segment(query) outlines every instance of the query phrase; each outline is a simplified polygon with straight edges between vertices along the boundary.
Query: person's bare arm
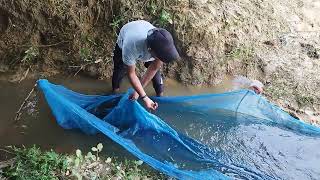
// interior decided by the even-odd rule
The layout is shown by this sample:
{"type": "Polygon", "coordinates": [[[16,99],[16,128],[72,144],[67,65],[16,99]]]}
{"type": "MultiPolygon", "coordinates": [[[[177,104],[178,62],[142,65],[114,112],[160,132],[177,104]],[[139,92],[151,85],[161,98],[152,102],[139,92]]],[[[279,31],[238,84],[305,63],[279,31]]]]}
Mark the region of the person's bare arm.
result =
{"type": "Polygon", "coordinates": [[[157,72],[161,67],[163,63],[159,59],[155,59],[150,65],[147,70],[145,74],[143,76],[141,82],[142,86],[145,87],[150,82],[157,72]]]}
{"type": "MultiPolygon", "coordinates": [[[[148,84],[152,79],[158,70],[159,70],[163,63],[159,59],[155,59],[150,65],[147,70],[147,71],[143,76],[141,82],[141,84],[143,88],[148,85],[148,84]]],[[[130,98],[135,100],[139,98],[139,94],[141,96],[139,92],[135,91],[131,96],[130,98]]]]}
{"type": "Polygon", "coordinates": [[[146,94],[140,81],[136,74],[135,69],[135,65],[131,65],[133,66],[128,66],[127,70],[128,74],[129,80],[131,84],[137,93],[141,96],[145,96],[146,94]]]}
{"type": "Polygon", "coordinates": [[[135,90],[135,91],[130,97],[130,99],[134,99],[134,100],[138,98],[139,96],[139,95],[144,98],[141,99],[143,100],[145,104],[148,109],[156,110],[158,106],[158,104],[152,101],[146,94],[142,86],[140,81],[135,72],[135,65],[131,66],[128,66],[128,73],[129,79],[131,84],[135,90]],[[133,98],[135,93],[138,93],[137,98],[133,98]]]}

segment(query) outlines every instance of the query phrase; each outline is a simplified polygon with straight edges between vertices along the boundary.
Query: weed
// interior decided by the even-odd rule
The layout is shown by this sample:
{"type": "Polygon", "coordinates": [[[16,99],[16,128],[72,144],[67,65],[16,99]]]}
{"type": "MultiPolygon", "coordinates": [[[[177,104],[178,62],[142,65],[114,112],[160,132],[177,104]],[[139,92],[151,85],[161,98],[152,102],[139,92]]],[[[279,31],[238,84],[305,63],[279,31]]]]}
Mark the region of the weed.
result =
{"type": "MultiPolygon", "coordinates": [[[[91,165],[93,162],[97,162],[96,163],[100,161],[99,154],[102,150],[103,146],[100,142],[96,147],[93,147],[91,148],[92,152],[88,152],[86,156],[84,156],[82,155],[82,151],[78,149],[76,151],[76,156],[69,157],[67,161],[68,161],[68,171],[71,171],[71,176],[77,177],[78,179],[82,179],[82,177],[85,172],[83,171],[84,169],[87,170],[87,166],[91,165]],[[95,154],[95,155],[93,154],[94,152],[95,154]]],[[[99,172],[89,171],[86,172],[91,172],[85,176],[93,177],[97,177],[99,176],[99,172]]]]}
{"type": "Polygon", "coordinates": [[[234,59],[247,59],[253,57],[254,52],[252,48],[244,47],[237,47],[239,48],[235,48],[230,52],[225,55],[228,57],[230,57],[234,59]]]}
{"type": "Polygon", "coordinates": [[[156,4],[155,4],[152,0],[147,8],[148,12],[148,13],[152,15],[156,15],[158,9],[156,4]]]}
{"type": "Polygon", "coordinates": [[[173,22],[172,17],[170,13],[163,9],[162,9],[161,13],[159,15],[157,22],[158,22],[160,26],[167,26],[168,24],[172,24],[173,22]]]}
{"type": "Polygon", "coordinates": [[[68,158],[68,171],[71,172],[70,176],[80,179],[84,178],[87,179],[129,179],[127,180],[136,179],[141,179],[141,177],[152,177],[149,179],[165,179],[165,176],[161,174],[140,168],[143,163],[142,161],[130,160],[126,160],[122,162],[116,158],[111,158],[109,157],[103,160],[99,155],[103,148],[103,146],[100,142],[96,147],[92,147],[90,152],[87,153],[87,155],[83,156],[81,150],[76,150],[76,156],[72,156],[68,158]]]}
{"type": "Polygon", "coordinates": [[[102,59],[98,56],[102,54],[99,53],[101,52],[105,49],[103,47],[103,43],[101,40],[97,39],[92,36],[88,34],[83,34],[80,36],[80,40],[81,46],[79,50],[79,55],[81,62],[81,64],[86,64],[90,63],[91,65],[94,61],[95,62],[100,59],[102,59]]]}
{"type": "Polygon", "coordinates": [[[277,86],[276,84],[275,86],[270,86],[266,87],[266,89],[265,90],[268,95],[269,93],[271,97],[275,99],[281,99],[286,96],[287,92],[286,93],[285,87],[284,87],[281,85],[277,86]]]}
{"type": "Polygon", "coordinates": [[[12,153],[16,155],[14,164],[10,167],[3,169],[0,168],[0,178],[2,174],[5,178],[12,179],[37,179],[41,180],[62,179],[121,179],[129,180],[136,179],[167,179],[166,176],[143,166],[143,161],[138,160],[127,160],[123,161],[116,158],[109,158],[104,159],[99,156],[104,146],[100,143],[96,146],[91,148],[91,151],[84,155],[83,155],[81,150],[76,150],[75,155],[64,155],[58,154],[52,151],[42,152],[39,148],[33,147],[28,149],[24,148],[18,148],[12,147],[12,153]]]}
{"type": "Polygon", "coordinates": [[[25,64],[29,64],[29,65],[35,61],[35,60],[39,55],[39,49],[36,47],[31,46],[30,48],[25,51],[25,54],[22,60],[20,61],[25,64]]]}
{"type": "Polygon", "coordinates": [[[91,52],[89,48],[83,47],[85,48],[81,48],[79,51],[80,58],[81,60],[86,62],[91,61],[92,61],[92,57],[91,52]]]}
{"type": "Polygon", "coordinates": [[[114,16],[114,18],[113,18],[111,23],[109,24],[113,30],[115,34],[118,30],[119,30],[120,26],[123,22],[124,21],[124,17],[119,15],[120,16],[114,16]]]}
{"type": "Polygon", "coordinates": [[[296,94],[295,97],[296,102],[298,103],[299,107],[303,107],[314,104],[315,100],[313,97],[306,95],[296,94]]]}
{"type": "Polygon", "coordinates": [[[85,35],[81,35],[81,42],[90,44],[90,45],[94,46],[98,46],[94,39],[95,38],[93,38],[90,36],[86,34],[85,35]]]}
{"type": "Polygon", "coordinates": [[[5,177],[12,179],[37,179],[41,180],[50,179],[58,179],[59,174],[63,174],[67,167],[67,161],[65,160],[65,156],[56,153],[52,151],[44,152],[44,153],[38,148],[34,146],[28,149],[24,148],[20,148],[12,147],[13,152],[16,154],[16,161],[14,166],[8,167],[8,169],[5,169],[4,172],[5,177]]]}
{"type": "Polygon", "coordinates": [[[168,24],[172,24],[173,22],[173,18],[171,13],[166,10],[165,2],[162,2],[165,4],[161,4],[162,1],[159,2],[152,0],[148,2],[150,3],[149,4],[146,9],[147,11],[144,13],[151,15],[153,20],[155,23],[155,24],[160,26],[163,27],[167,26],[168,24]]]}

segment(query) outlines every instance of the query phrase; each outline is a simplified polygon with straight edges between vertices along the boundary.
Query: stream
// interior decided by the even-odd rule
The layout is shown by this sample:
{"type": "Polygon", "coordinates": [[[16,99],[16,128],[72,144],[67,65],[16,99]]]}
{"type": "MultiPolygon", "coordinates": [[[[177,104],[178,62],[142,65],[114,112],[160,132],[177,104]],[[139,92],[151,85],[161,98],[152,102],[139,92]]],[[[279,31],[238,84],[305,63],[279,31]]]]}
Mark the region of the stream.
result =
{"type": "MultiPolygon", "coordinates": [[[[123,148],[109,139],[102,135],[92,136],[87,135],[79,131],[65,130],[57,124],[42,94],[38,91],[32,95],[22,110],[22,114],[17,123],[14,120],[18,109],[33,87],[36,81],[35,79],[27,79],[19,83],[12,83],[7,81],[5,77],[0,77],[0,112],[1,116],[0,121],[0,147],[15,145],[19,146],[23,145],[27,147],[35,145],[48,150],[52,149],[58,152],[69,153],[73,153],[76,149],[80,149],[84,151],[88,151],[98,143],[102,142],[104,145],[104,150],[106,154],[119,157],[123,156],[132,157],[123,148]]],[[[55,84],[60,84],[75,91],[86,94],[111,94],[111,80],[99,80],[81,76],[69,77],[56,76],[48,79],[55,84]]],[[[169,96],[188,95],[204,93],[223,92],[231,88],[231,84],[229,80],[219,86],[207,88],[205,87],[193,87],[185,86],[171,79],[165,81],[165,95],[169,96]]],[[[130,86],[129,81],[125,78],[121,85],[120,92],[125,92],[130,86]]],[[[155,94],[151,84],[145,89],[150,96],[155,94]]],[[[0,154],[0,160],[5,158],[0,154]]]]}

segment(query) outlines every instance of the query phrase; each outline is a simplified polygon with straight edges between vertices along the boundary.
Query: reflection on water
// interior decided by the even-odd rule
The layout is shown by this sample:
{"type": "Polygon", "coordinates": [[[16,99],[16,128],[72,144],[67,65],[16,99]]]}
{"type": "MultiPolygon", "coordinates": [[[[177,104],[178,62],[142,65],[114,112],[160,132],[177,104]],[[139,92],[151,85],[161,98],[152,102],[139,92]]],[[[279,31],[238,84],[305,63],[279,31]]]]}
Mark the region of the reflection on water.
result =
{"type": "MultiPolygon", "coordinates": [[[[268,179],[318,179],[320,176],[320,136],[314,136],[304,135],[300,133],[296,133],[290,130],[279,127],[275,124],[271,124],[265,120],[242,114],[237,114],[232,111],[217,109],[210,111],[205,111],[200,112],[184,110],[183,112],[175,111],[173,107],[167,106],[163,108],[156,114],[166,120],[172,127],[207,146],[213,151],[215,159],[223,166],[214,168],[234,178],[247,179],[255,179],[259,178],[268,179]]],[[[181,105],[181,109],[184,109],[183,103],[175,105],[181,105]]]]}

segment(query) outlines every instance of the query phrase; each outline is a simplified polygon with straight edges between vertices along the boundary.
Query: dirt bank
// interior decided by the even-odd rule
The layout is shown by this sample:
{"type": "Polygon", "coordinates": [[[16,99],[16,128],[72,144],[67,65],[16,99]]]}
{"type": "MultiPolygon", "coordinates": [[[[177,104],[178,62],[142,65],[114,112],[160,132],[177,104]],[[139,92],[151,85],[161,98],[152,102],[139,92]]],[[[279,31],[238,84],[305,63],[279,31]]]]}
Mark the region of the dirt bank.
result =
{"type": "Polygon", "coordinates": [[[166,76],[176,79],[184,83],[198,85],[210,85],[217,84],[228,75],[242,75],[262,81],[266,86],[266,97],[290,111],[294,114],[315,123],[320,121],[319,115],[320,109],[320,92],[316,90],[320,83],[320,57],[320,19],[316,16],[320,9],[320,3],[316,0],[285,0],[281,1],[273,0],[245,0],[241,1],[221,0],[217,1],[203,0],[173,0],[169,1],[149,0],[138,1],[130,0],[47,0],[41,1],[29,0],[20,1],[0,1],[0,72],[10,72],[16,75],[12,80],[20,81],[26,74],[46,76],[59,73],[75,74],[79,71],[98,78],[110,78],[112,71],[111,55],[117,32],[122,25],[128,21],[138,19],[146,19],[159,26],[166,26],[174,35],[183,60],[163,69],[166,76]]]}

